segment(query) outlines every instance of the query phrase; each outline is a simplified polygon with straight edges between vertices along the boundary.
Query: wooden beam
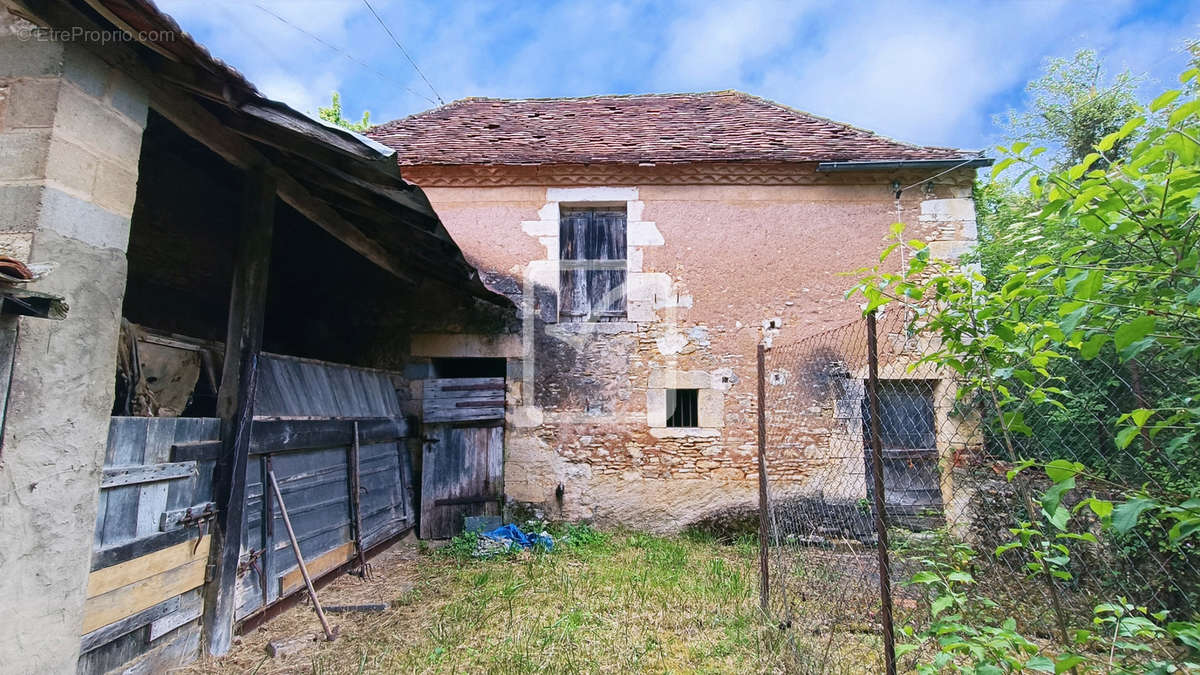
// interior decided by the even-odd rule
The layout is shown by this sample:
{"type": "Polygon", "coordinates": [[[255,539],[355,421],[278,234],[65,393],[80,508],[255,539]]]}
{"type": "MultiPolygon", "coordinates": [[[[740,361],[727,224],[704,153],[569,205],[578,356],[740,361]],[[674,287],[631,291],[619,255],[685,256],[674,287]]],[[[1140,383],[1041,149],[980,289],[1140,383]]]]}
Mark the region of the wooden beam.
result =
{"type": "Polygon", "coordinates": [[[193,461],[194,462],[215,460],[220,456],[223,445],[221,441],[195,441],[172,444],[170,456],[173,462],[193,461]]]}
{"type": "Polygon", "coordinates": [[[255,421],[249,451],[251,455],[351,446],[354,439],[353,424],[358,422],[360,445],[394,442],[408,436],[408,426],[403,417],[382,417],[353,420],[279,420],[260,419],[255,421]]]}
{"type": "Polygon", "coordinates": [[[197,467],[195,462],[189,461],[107,468],[103,470],[101,485],[101,489],[127,485],[148,483],[186,478],[197,475],[197,467]]]}
{"type": "Polygon", "coordinates": [[[224,371],[217,402],[217,415],[222,421],[222,440],[227,444],[215,467],[213,499],[217,505],[212,580],[205,588],[205,624],[208,628],[207,647],[209,654],[217,656],[227,653],[232,643],[236,605],[237,570],[245,524],[246,476],[253,420],[253,402],[257,386],[258,362],[262,343],[270,257],[275,217],[276,179],[265,171],[249,171],[246,176],[242,200],[240,238],[235,261],[225,345],[224,371]]]}
{"type": "Polygon", "coordinates": [[[188,541],[192,546],[200,535],[199,531],[189,528],[181,528],[170,531],[158,533],[121,544],[95,551],[92,557],[91,570],[95,571],[125,562],[188,541]]]}

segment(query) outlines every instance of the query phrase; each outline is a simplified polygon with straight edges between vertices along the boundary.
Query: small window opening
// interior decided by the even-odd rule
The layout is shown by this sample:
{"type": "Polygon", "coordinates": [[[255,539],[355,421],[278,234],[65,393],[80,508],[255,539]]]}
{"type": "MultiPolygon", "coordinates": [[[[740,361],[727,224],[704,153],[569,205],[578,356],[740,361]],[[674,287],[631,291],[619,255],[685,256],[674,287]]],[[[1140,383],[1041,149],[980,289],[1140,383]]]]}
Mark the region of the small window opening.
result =
{"type": "Polygon", "coordinates": [[[698,427],[698,389],[668,389],[666,393],[667,417],[667,427],[698,427]]]}
{"type": "Polygon", "coordinates": [[[462,357],[458,358],[432,358],[433,376],[437,378],[504,378],[506,374],[506,362],[504,358],[462,357]]]}

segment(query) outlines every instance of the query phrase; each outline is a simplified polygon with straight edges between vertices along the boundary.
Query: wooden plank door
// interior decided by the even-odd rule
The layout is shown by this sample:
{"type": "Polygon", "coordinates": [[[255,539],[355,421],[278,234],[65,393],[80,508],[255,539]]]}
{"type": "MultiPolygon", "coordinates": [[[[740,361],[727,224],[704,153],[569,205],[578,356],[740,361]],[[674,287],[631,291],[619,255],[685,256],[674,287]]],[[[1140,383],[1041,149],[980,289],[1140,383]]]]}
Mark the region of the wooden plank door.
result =
{"type": "Polygon", "coordinates": [[[443,539],[453,537],[462,531],[464,517],[475,515],[500,515],[500,506],[503,495],[502,483],[503,465],[503,425],[471,426],[448,424],[426,424],[426,441],[423,453],[420,534],[423,539],[443,539]]]}

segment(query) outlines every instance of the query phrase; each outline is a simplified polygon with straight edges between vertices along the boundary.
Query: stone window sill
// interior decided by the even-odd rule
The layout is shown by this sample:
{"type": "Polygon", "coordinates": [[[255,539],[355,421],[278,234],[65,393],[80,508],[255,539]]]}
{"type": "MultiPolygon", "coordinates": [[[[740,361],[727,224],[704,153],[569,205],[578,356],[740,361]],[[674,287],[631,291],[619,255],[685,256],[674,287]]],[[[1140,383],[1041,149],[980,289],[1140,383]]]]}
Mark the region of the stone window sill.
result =
{"type": "Polygon", "coordinates": [[[625,321],[599,322],[571,322],[567,321],[545,326],[548,335],[591,334],[609,334],[632,333],[637,332],[637,323],[625,321]]]}
{"type": "Polygon", "coordinates": [[[650,427],[650,434],[656,438],[692,438],[703,437],[714,438],[720,436],[720,430],[715,428],[693,427],[650,427]]]}

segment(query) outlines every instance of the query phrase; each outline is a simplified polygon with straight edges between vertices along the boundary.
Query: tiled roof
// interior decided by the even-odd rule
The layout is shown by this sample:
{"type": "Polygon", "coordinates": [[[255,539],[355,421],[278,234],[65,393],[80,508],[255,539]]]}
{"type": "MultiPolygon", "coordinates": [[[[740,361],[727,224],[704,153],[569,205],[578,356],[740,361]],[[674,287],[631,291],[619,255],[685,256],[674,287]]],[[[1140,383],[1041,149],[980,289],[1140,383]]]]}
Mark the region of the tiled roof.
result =
{"type": "Polygon", "coordinates": [[[955,149],[907,144],[738,91],[545,99],[510,99],[468,98],[372,128],[366,135],[396,150],[401,165],[462,164],[556,164],[670,162],[951,160],[977,157],[977,153],[955,149]]]}

